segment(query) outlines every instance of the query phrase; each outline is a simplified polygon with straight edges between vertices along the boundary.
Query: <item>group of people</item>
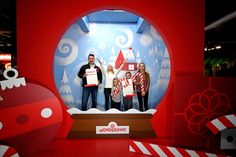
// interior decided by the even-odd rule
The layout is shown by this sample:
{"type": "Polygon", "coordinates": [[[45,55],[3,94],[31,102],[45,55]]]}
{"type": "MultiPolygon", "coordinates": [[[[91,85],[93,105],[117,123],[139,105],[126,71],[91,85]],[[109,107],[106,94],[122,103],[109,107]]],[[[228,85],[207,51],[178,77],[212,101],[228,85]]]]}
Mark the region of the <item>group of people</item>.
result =
{"type": "Polygon", "coordinates": [[[98,87],[100,83],[101,85],[103,78],[103,74],[105,77],[104,93],[105,99],[105,111],[111,108],[115,108],[120,110],[121,102],[123,99],[124,109],[127,110],[133,108],[133,96],[137,94],[138,101],[139,103],[139,107],[140,111],[144,111],[148,110],[148,99],[150,83],[150,77],[148,72],[146,72],[146,68],[144,63],[140,63],[138,67],[138,71],[131,77],[131,72],[127,71],[125,74],[125,78],[117,78],[117,75],[123,66],[125,61],[122,64],[118,70],[114,69],[112,65],[108,65],[106,71],[103,64],[98,58],[99,64],[100,62],[101,70],[94,62],[96,57],[92,54],[89,54],[88,59],[88,64],[83,65],[79,70],[78,77],[82,79],[82,85],[83,89],[82,94],[82,109],[83,111],[87,110],[87,105],[90,94],[92,97],[92,108],[96,108],[97,104],[97,99],[98,87]],[[86,78],[88,74],[86,74],[86,69],[96,69],[97,78],[98,80],[98,84],[91,86],[87,86],[87,80],[86,78]],[[133,88],[133,95],[124,95],[122,91],[127,85],[131,85],[133,88]]]}

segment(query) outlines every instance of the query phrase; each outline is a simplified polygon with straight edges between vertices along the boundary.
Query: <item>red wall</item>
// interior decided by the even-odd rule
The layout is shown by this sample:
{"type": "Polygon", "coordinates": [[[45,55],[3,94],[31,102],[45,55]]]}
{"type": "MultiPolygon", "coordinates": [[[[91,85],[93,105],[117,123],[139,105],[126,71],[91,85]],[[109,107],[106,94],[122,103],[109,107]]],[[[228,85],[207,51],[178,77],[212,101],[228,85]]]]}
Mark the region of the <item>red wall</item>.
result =
{"type": "MultiPolygon", "coordinates": [[[[169,138],[171,143],[174,142],[175,136],[174,130],[175,125],[174,116],[174,111],[177,105],[175,101],[175,92],[181,91],[181,88],[175,89],[176,74],[181,73],[198,73],[201,78],[203,73],[204,23],[204,0],[116,0],[93,0],[87,1],[69,0],[17,0],[17,51],[19,74],[25,77],[28,82],[37,83],[46,87],[51,90],[60,98],[54,83],[53,72],[53,66],[54,54],[58,43],[61,37],[71,24],[72,24],[79,18],[91,12],[103,9],[121,9],[133,12],[143,17],[151,23],[161,34],[167,45],[171,58],[171,79],[169,87],[164,98],[158,107],[158,111],[152,121],[158,137],[165,137],[169,138]]],[[[66,130],[61,129],[59,136],[66,136],[66,130]]],[[[63,125],[67,125],[66,120],[63,125]]]]}

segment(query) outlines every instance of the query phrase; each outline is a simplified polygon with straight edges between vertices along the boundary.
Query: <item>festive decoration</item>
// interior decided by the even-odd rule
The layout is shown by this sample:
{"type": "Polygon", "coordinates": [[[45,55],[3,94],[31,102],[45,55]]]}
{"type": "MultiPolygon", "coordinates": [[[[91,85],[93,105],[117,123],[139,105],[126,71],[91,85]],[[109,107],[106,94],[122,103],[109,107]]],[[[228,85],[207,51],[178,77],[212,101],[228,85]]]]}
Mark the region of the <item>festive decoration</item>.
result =
{"type": "Polygon", "coordinates": [[[74,102],[74,98],[73,98],[71,89],[69,83],[68,77],[66,71],[64,70],[63,76],[62,78],[60,87],[59,92],[62,98],[65,103],[66,104],[70,106],[70,104],[73,104],[74,102]]]}
{"type": "MultiPolygon", "coordinates": [[[[163,82],[164,84],[164,81],[168,81],[168,80],[170,77],[170,61],[168,51],[166,47],[165,50],[164,55],[162,59],[161,66],[159,74],[158,84],[160,87],[163,82]]],[[[158,62],[157,58],[156,61],[157,62],[158,62]]]]}
{"type": "Polygon", "coordinates": [[[141,87],[141,92],[144,97],[145,93],[144,82],[144,75],[139,72],[135,73],[132,77],[134,83],[135,82],[140,81],[141,87]],[[139,80],[137,78],[138,76],[139,80]]]}
{"type": "Polygon", "coordinates": [[[124,87],[127,87],[129,84],[128,80],[126,78],[122,78],[121,77],[120,82],[122,82],[124,87]]]}
{"type": "Polygon", "coordinates": [[[110,109],[106,111],[102,111],[98,109],[94,108],[92,108],[86,111],[79,110],[78,108],[71,108],[66,111],[71,115],[78,114],[107,114],[105,113],[110,114],[148,114],[153,115],[158,111],[155,109],[150,109],[146,111],[142,112],[138,111],[140,110],[134,109],[130,109],[126,111],[122,112],[121,111],[114,108],[110,109]]]}
{"type": "Polygon", "coordinates": [[[197,151],[186,149],[173,147],[156,145],[157,144],[150,144],[150,143],[134,141],[130,140],[129,143],[129,151],[132,152],[144,154],[154,156],[166,157],[171,156],[176,156],[180,157],[183,156],[198,157],[198,156],[219,157],[217,156],[223,157],[223,155],[218,155],[210,153],[205,152],[197,151]]]}
{"type": "Polygon", "coordinates": [[[221,132],[221,149],[236,149],[236,114],[230,114],[232,115],[228,115],[222,116],[211,121],[207,123],[207,127],[215,134],[221,132]]]}
{"type": "Polygon", "coordinates": [[[72,108],[67,110],[71,115],[74,122],[70,131],[68,134],[67,138],[71,139],[84,138],[129,138],[127,137],[134,138],[153,138],[157,136],[154,131],[150,120],[153,116],[156,110],[150,109],[144,112],[141,112],[135,109],[130,109],[126,112],[122,112],[116,109],[110,109],[107,111],[100,111],[99,109],[93,108],[86,111],[82,111],[76,108],[72,108]]]}
{"type": "Polygon", "coordinates": [[[7,84],[7,88],[0,92],[4,100],[0,102],[0,141],[7,143],[11,145],[18,150],[21,154],[26,155],[28,153],[38,149],[51,141],[55,137],[57,132],[59,129],[62,119],[62,110],[61,105],[58,99],[52,92],[45,88],[39,85],[31,83],[26,84],[21,82],[24,86],[18,86],[17,82],[20,80],[16,77],[18,74],[16,70],[10,69],[16,74],[12,78],[7,80],[1,81],[1,84],[7,84]],[[10,86],[8,85],[13,85],[17,87],[10,86]]]}
{"type": "Polygon", "coordinates": [[[132,79],[122,78],[121,77],[120,81],[122,85],[122,91],[123,97],[131,97],[135,96],[134,90],[133,81],[132,79]]]}
{"type": "Polygon", "coordinates": [[[17,78],[18,76],[18,71],[17,73],[16,69],[10,68],[8,69],[6,69],[3,74],[4,76],[7,80],[1,81],[0,84],[1,82],[1,86],[2,90],[6,90],[4,89],[8,88],[10,89],[14,87],[19,87],[21,85],[25,86],[26,85],[24,76],[23,78],[17,78]],[[8,76],[8,72],[12,72],[11,71],[15,74],[12,77],[8,76]]]}
{"type": "Polygon", "coordinates": [[[112,92],[114,92],[112,96],[114,98],[117,96],[120,91],[121,83],[119,80],[115,88],[116,89],[111,89],[115,91],[112,92]]]}
{"type": "Polygon", "coordinates": [[[208,136],[206,133],[208,129],[207,130],[206,124],[211,120],[215,118],[230,112],[232,112],[231,106],[230,105],[229,98],[225,95],[216,91],[217,90],[211,89],[207,89],[203,91],[195,94],[189,99],[188,106],[185,111],[185,119],[188,123],[188,127],[189,129],[192,133],[197,135],[208,136]]]}
{"type": "Polygon", "coordinates": [[[235,128],[236,126],[236,114],[232,114],[230,115],[226,115],[215,119],[207,123],[207,127],[215,134],[216,134],[221,131],[228,128],[235,128]]]}
{"type": "Polygon", "coordinates": [[[19,155],[17,151],[12,147],[5,145],[0,145],[0,157],[19,157],[19,155]]]}
{"type": "MultiPolygon", "coordinates": [[[[131,25],[110,24],[95,24],[97,23],[90,24],[90,30],[87,34],[80,30],[77,23],[74,23],[66,30],[59,43],[55,53],[53,65],[54,80],[56,88],[63,100],[66,99],[65,103],[69,108],[76,106],[81,108],[81,95],[77,93],[82,93],[81,80],[77,75],[81,66],[87,63],[88,55],[92,52],[95,56],[95,64],[99,65],[97,62],[96,58],[98,58],[106,65],[112,65],[114,69],[119,69],[123,61],[116,58],[120,55],[123,56],[120,51],[127,51],[130,55],[122,68],[128,68],[134,66],[134,70],[129,70],[132,76],[136,72],[138,63],[145,63],[146,68],[150,75],[150,82],[148,106],[153,109],[161,102],[163,96],[164,96],[170,80],[170,68],[165,68],[166,66],[171,67],[166,63],[170,63],[169,53],[165,43],[161,38],[160,34],[151,26],[145,29],[143,33],[152,38],[152,43],[149,45],[144,45],[140,43],[140,34],[136,32],[138,30],[131,25]],[[65,84],[70,86],[72,93],[70,94],[61,93],[59,92],[62,81],[61,77],[64,73],[66,71],[68,78],[68,83],[65,84]],[[76,56],[74,52],[77,46],[78,53],[76,56]],[[152,48],[153,50],[151,54],[148,53],[152,48]],[[70,100],[72,95],[74,102],[70,100]],[[128,49],[132,46],[132,50],[128,49]],[[161,73],[165,71],[165,75],[161,73]],[[77,58],[70,58],[73,56],[77,58]],[[72,64],[68,62],[73,61],[72,64]]],[[[105,98],[102,90],[105,84],[105,77],[99,87],[97,101],[97,108],[104,110],[104,106],[105,98]]],[[[139,109],[137,97],[133,97],[134,108],[139,109]]],[[[119,78],[123,77],[127,71],[122,69],[117,76],[119,78]]],[[[90,105],[90,99],[88,103],[90,105]]]]}
{"type": "Polygon", "coordinates": [[[63,56],[63,58],[61,55],[57,55],[55,56],[55,60],[58,65],[68,65],[72,63],[76,58],[78,54],[78,47],[75,41],[71,39],[61,39],[58,45],[58,49],[57,47],[59,53],[64,55],[63,56]]]}
{"type": "Polygon", "coordinates": [[[120,50],[120,51],[117,57],[115,64],[115,68],[118,69],[119,69],[119,68],[122,64],[122,63],[124,64],[122,68],[122,70],[131,71],[137,70],[137,65],[135,56],[133,52],[132,48],[127,49],[129,50],[120,50]],[[125,60],[125,63],[122,62],[125,60]]]}

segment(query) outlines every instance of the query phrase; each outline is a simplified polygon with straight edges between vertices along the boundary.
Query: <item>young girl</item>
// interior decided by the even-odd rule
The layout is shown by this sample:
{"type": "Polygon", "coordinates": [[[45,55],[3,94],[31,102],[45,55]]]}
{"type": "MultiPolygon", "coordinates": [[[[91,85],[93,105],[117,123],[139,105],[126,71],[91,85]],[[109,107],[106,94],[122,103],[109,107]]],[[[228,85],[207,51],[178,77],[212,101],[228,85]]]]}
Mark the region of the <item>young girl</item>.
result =
{"type": "Polygon", "coordinates": [[[144,106],[145,111],[149,109],[148,106],[148,96],[150,84],[150,79],[149,72],[148,74],[145,70],[145,65],[144,63],[140,63],[138,68],[138,72],[133,76],[135,87],[136,85],[136,88],[138,99],[140,111],[144,111],[143,108],[143,104],[144,106]]]}
{"type": "Polygon", "coordinates": [[[108,65],[106,72],[105,70],[102,62],[98,59],[99,64],[100,62],[102,73],[104,74],[106,82],[105,80],[105,84],[104,90],[105,100],[105,110],[108,110],[109,108],[109,102],[111,99],[111,89],[113,85],[111,84],[113,84],[113,80],[117,75],[123,66],[124,61],[118,70],[114,70],[113,66],[112,65],[108,65]]]}
{"type": "Polygon", "coordinates": [[[134,93],[133,86],[133,82],[131,78],[131,71],[130,73],[129,71],[125,73],[125,78],[121,79],[122,80],[123,94],[123,102],[125,111],[129,110],[129,109],[133,108],[133,97],[134,93]],[[132,93],[128,93],[126,96],[124,89],[125,91],[125,88],[129,88],[129,90],[133,91],[132,93]]]}
{"type": "Polygon", "coordinates": [[[111,108],[115,108],[119,110],[120,110],[121,98],[122,93],[121,92],[121,85],[118,79],[119,78],[114,78],[113,81],[113,86],[111,90],[111,97],[112,95],[111,104],[111,108]]]}

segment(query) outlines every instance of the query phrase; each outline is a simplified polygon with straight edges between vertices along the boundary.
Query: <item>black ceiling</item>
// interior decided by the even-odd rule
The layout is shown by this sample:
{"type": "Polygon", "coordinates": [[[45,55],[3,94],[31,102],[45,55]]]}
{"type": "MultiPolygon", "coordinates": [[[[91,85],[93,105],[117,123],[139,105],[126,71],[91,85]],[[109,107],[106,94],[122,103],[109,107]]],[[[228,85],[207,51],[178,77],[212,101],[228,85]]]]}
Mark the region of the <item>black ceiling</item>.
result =
{"type": "Polygon", "coordinates": [[[236,7],[235,2],[234,0],[205,0],[205,24],[206,26],[219,19],[226,15],[227,15],[233,12],[234,11],[236,11],[236,7]]]}
{"type": "Polygon", "coordinates": [[[15,37],[16,31],[16,1],[14,0],[0,0],[0,53],[7,53],[16,54],[16,42],[15,37]]]}
{"type": "Polygon", "coordinates": [[[16,17],[16,5],[15,0],[0,0],[0,24],[1,22],[0,26],[0,30],[13,30],[15,29],[16,17]]]}
{"type": "Polygon", "coordinates": [[[223,19],[227,19],[226,17],[230,15],[234,15],[232,19],[226,20],[221,24],[217,25],[213,28],[208,30],[205,30],[205,48],[207,48],[207,52],[205,49],[205,57],[227,57],[236,58],[236,15],[236,8],[235,1],[233,0],[205,0],[205,29],[211,24],[215,22],[223,19]],[[220,44],[222,48],[218,50],[217,49],[208,51],[215,46],[220,44]]]}
{"type": "MultiPolygon", "coordinates": [[[[14,38],[16,27],[16,0],[0,0],[0,44],[6,44],[10,42],[14,42],[16,43],[15,40],[15,36],[14,38]],[[13,40],[12,38],[13,35],[13,40]]],[[[213,45],[216,43],[221,43],[225,44],[228,49],[233,49],[235,52],[236,48],[236,18],[234,18],[212,29],[205,31],[205,46],[208,46],[213,45]]],[[[207,26],[212,23],[233,12],[236,11],[236,8],[234,4],[234,0],[205,0],[205,26],[207,26]]],[[[9,44],[8,45],[8,46],[3,46],[0,47],[0,51],[8,50],[9,49],[9,44]]],[[[14,43],[10,43],[12,45],[14,45],[14,43]]]]}

